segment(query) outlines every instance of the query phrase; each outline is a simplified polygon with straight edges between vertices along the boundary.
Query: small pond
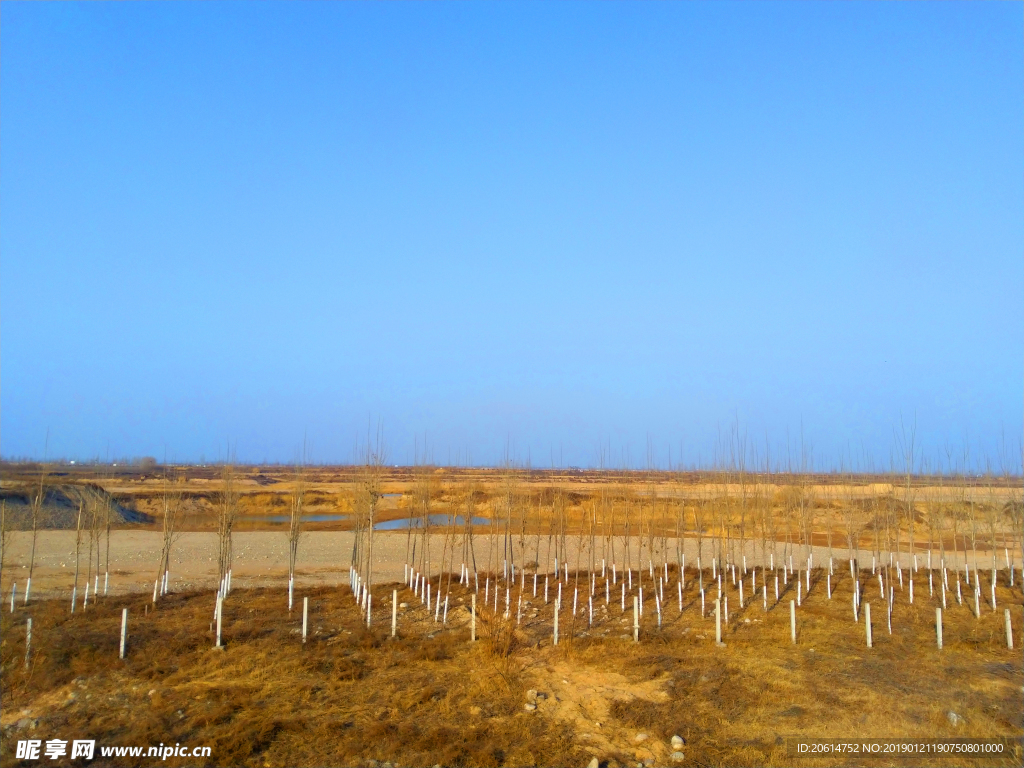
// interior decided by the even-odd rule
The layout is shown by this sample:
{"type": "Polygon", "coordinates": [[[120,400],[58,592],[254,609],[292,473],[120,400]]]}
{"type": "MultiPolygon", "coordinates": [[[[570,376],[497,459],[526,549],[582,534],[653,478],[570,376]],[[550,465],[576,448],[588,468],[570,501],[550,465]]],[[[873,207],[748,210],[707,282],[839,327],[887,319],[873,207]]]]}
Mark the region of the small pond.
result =
{"type": "MultiPolygon", "coordinates": [[[[374,525],[374,530],[403,530],[422,527],[423,521],[419,516],[411,518],[403,518],[381,522],[374,525]]],[[[453,520],[451,516],[444,514],[433,514],[428,516],[429,526],[447,526],[453,523],[456,526],[463,526],[467,523],[462,515],[456,515],[453,520]]],[[[472,517],[470,521],[471,526],[490,525],[490,518],[472,517]]]]}

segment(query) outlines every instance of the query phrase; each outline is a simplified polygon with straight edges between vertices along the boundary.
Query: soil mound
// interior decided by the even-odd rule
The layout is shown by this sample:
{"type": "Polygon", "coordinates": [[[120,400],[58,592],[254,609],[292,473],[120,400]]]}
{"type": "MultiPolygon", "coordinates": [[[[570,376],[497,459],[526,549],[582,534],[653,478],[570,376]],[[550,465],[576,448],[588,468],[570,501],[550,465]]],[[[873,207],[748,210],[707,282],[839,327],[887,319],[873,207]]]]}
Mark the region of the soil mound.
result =
{"type": "MultiPolygon", "coordinates": [[[[39,527],[49,529],[75,529],[80,504],[84,504],[83,527],[87,527],[85,516],[95,511],[103,517],[109,504],[112,525],[153,523],[154,517],[118,501],[97,484],[59,484],[45,487],[39,515],[39,527]]],[[[7,524],[13,529],[31,529],[31,499],[38,490],[25,486],[18,488],[0,490],[0,500],[6,505],[7,524]]]]}

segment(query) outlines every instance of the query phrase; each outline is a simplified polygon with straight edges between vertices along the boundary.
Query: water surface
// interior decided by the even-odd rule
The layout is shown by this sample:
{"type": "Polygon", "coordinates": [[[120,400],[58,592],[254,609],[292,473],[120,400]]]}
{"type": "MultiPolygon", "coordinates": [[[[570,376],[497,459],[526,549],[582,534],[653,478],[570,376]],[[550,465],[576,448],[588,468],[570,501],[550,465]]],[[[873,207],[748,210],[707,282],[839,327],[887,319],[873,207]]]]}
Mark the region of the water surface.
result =
{"type": "MultiPolygon", "coordinates": [[[[374,525],[374,530],[405,530],[411,528],[423,528],[423,521],[421,517],[413,517],[411,518],[403,518],[381,522],[374,525]]],[[[428,525],[433,526],[447,526],[453,523],[457,526],[463,526],[467,523],[463,516],[457,515],[453,518],[446,514],[433,514],[428,516],[428,525]]],[[[477,517],[472,517],[470,523],[474,526],[489,525],[491,521],[487,518],[477,517]]]]}

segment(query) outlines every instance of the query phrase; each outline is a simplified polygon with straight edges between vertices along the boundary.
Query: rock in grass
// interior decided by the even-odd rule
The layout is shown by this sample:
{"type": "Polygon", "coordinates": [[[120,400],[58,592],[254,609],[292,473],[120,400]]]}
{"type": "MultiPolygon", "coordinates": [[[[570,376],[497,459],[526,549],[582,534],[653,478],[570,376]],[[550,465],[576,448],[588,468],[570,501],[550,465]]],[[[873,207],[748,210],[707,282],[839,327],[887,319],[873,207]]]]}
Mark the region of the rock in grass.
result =
{"type": "Polygon", "coordinates": [[[952,711],[947,711],[947,718],[953,726],[958,726],[963,725],[965,721],[963,717],[952,711]]]}
{"type": "Polygon", "coordinates": [[[671,754],[671,760],[674,762],[681,762],[685,760],[685,756],[683,752],[679,751],[676,751],[671,754]]]}
{"type": "Polygon", "coordinates": [[[588,765],[588,768],[599,768],[599,761],[597,757],[592,757],[592,758],[588,765]]]}
{"type": "Polygon", "coordinates": [[[645,741],[649,738],[647,733],[637,733],[633,739],[635,743],[641,743],[645,741]]]}
{"type": "Polygon", "coordinates": [[[527,702],[524,706],[525,710],[528,711],[534,711],[537,709],[537,705],[534,703],[527,702]]]}
{"type": "Polygon", "coordinates": [[[536,702],[538,695],[538,691],[533,689],[527,690],[526,697],[528,702],[536,702]]]}
{"type": "Polygon", "coordinates": [[[673,735],[671,739],[671,746],[674,751],[681,751],[685,743],[683,738],[678,735],[673,735]]]}

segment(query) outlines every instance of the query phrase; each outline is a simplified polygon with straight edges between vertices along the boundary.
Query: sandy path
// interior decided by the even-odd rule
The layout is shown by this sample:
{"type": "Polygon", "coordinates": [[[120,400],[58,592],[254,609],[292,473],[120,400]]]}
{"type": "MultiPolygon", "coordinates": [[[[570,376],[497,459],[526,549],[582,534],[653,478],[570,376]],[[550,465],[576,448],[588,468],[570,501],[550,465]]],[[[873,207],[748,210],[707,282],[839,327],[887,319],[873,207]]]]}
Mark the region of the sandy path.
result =
{"type": "MultiPolygon", "coordinates": [[[[234,535],[233,583],[236,587],[284,585],[287,575],[287,538],[284,532],[241,532],[234,535]]],[[[110,540],[110,592],[151,591],[162,541],[159,531],[113,531],[110,540]]],[[[299,584],[345,585],[353,544],[352,532],[322,531],[305,533],[300,542],[297,580],[299,584]]],[[[32,593],[37,596],[70,594],[75,572],[75,531],[42,531],[38,535],[32,593]]],[[[217,535],[211,532],[182,532],[172,551],[171,584],[173,589],[215,589],[217,581],[217,535]]],[[[401,581],[407,541],[405,532],[379,533],[374,539],[375,583],[401,581]]],[[[8,595],[14,581],[21,595],[26,579],[32,535],[16,531],[4,559],[2,594],[8,595]]],[[[473,542],[479,569],[487,568],[488,536],[476,535],[473,542]]],[[[431,559],[436,565],[440,560],[445,538],[441,535],[430,536],[431,559]]],[[[696,565],[697,551],[696,540],[685,540],[686,565],[696,565]]],[[[84,587],[88,545],[81,556],[79,588],[84,587]]],[[[845,567],[846,547],[835,547],[836,567],[845,567]]],[[[827,547],[814,547],[816,565],[827,562],[827,547]]],[[[748,566],[760,562],[760,555],[754,553],[754,544],[747,544],[748,566]]],[[[532,561],[536,537],[528,537],[528,562],[532,561]]],[[[705,568],[710,557],[710,542],[704,541],[705,568]]],[[[675,560],[674,541],[669,539],[669,560],[675,560]]],[[[990,562],[985,554],[978,553],[982,569],[990,562]]],[[[870,563],[871,553],[861,550],[862,562],[870,563]]],[[[919,566],[926,567],[927,555],[919,553],[919,566]]],[[[541,543],[541,563],[547,547],[546,536],[541,543]]],[[[639,542],[635,539],[630,543],[635,556],[639,542]]],[[[910,565],[910,556],[903,554],[903,566],[910,565]]],[[[621,564],[622,539],[616,545],[621,564]]],[[[596,561],[600,564],[601,551],[599,543],[596,561]]],[[[794,564],[800,568],[800,557],[794,557],[794,564]]],[[[575,554],[574,542],[570,540],[570,551],[575,554]]],[[[570,557],[570,568],[575,566],[575,557],[570,557]]],[[[1000,552],[999,567],[1005,566],[1000,552]]],[[[645,548],[644,567],[648,566],[645,548]]]]}

